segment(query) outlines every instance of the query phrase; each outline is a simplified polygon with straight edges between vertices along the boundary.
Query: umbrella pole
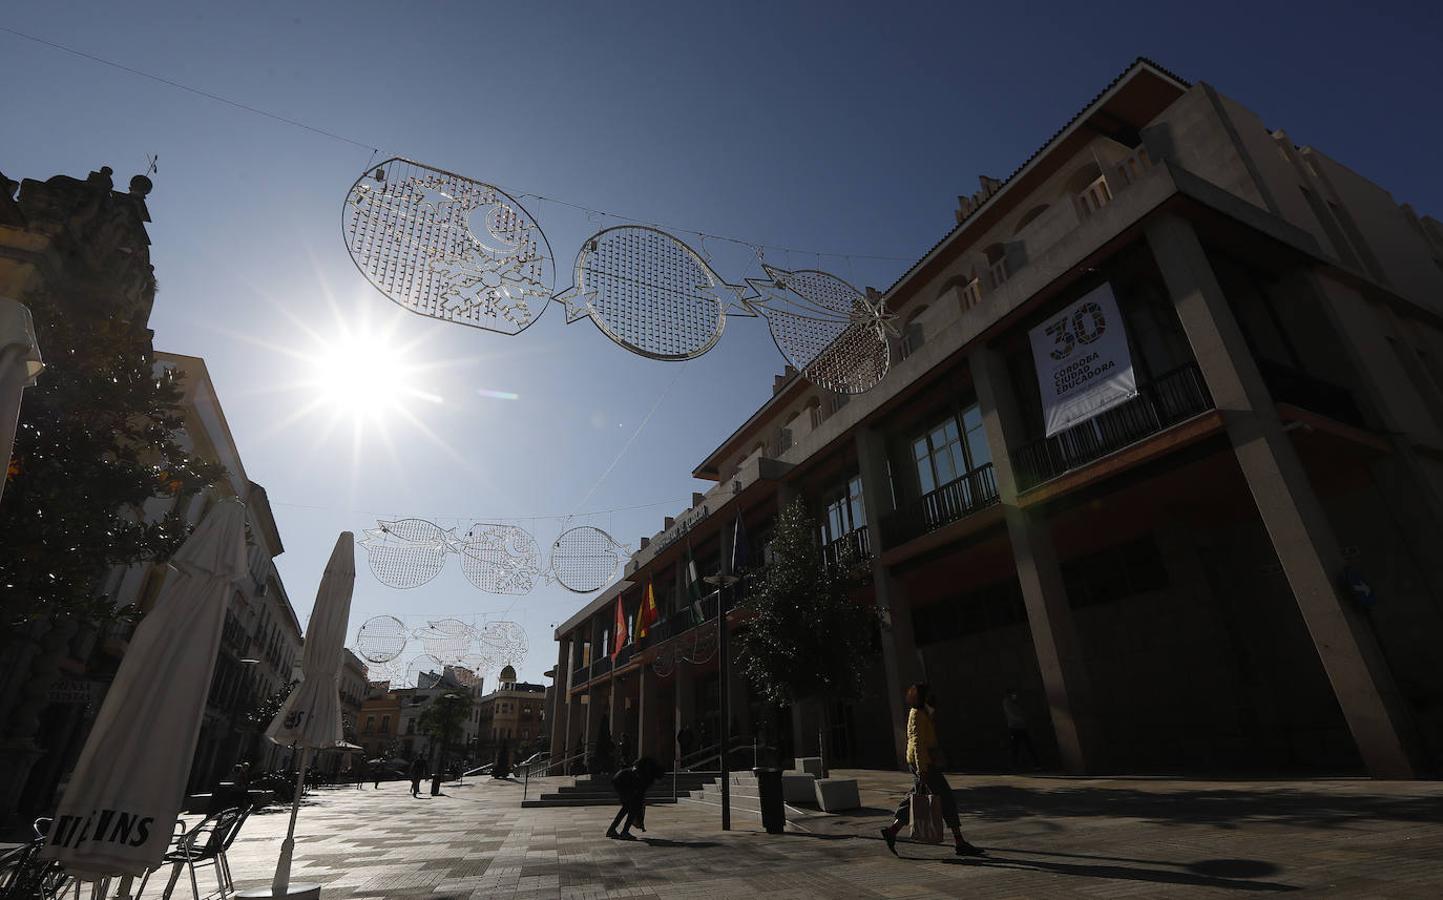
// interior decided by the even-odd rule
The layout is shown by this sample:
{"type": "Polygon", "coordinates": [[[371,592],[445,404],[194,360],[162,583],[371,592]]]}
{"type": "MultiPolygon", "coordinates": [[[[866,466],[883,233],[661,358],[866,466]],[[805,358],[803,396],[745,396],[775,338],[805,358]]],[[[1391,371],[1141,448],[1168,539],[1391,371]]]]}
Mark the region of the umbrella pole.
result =
{"type": "Polygon", "coordinates": [[[117,900],[132,900],[131,892],[133,884],[133,876],[126,875],[122,877],[119,886],[117,893],[117,900]]]}
{"type": "Polygon", "coordinates": [[[272,897],[286,897],[288,892],[294,844],[294,833],[310,749],[309,747],[302,747],[298,768],[296,785],[286,838],[282,843],[280,857],[272,885],[272,897]]]}

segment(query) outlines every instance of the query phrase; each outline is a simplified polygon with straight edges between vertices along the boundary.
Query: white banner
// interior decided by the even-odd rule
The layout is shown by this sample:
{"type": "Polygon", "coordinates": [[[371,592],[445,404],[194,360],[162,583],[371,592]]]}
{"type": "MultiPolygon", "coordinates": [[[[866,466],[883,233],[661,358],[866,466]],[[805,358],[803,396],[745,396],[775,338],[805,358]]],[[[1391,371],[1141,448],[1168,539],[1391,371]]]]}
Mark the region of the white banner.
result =
{"type": "Polygon", "coordinates": [[[1029,332],[1037,374],[1047,437],[1052,436],[1136,397],[1138,392],[1124,327],[1110,284],[1103,284],[1062,310],[1029,332]]]}

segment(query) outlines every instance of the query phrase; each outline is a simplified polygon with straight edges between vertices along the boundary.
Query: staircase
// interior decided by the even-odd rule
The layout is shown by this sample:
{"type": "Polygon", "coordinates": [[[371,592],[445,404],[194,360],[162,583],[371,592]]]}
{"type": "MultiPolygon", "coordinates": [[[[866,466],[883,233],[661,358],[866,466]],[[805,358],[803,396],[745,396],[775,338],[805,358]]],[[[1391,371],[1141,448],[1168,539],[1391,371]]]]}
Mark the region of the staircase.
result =
{"type": "MultiPolygon", "coordinates": [[[[757,778],[751,772],[734,772],[729,775],[730,783],[730,806],[733,816],[745,816],[760,821],[761,817],[757,778]]],[[[678,802],[721,810],[721,784],[713,780],[683,796],[679,795],[678,802]]],[[[814,814],[784,803],[783,810],[787,819],[814,814]]]]}
{"type": "MultiPolygon", "coordinates": [[[[593,780],[582,775],[574,784],[559,786],[554,792],[544,793],[522,802],[522,808],[602,806],[614,806],[618,804],[617,796],[610,783],[610,778],[599,777],[593,780]]],[[[676,776],[676,791],[678,796],[684,798],[714,783],[719,774],[683,772],[676,776]]],[[[647,793],[647,804],[660,804],[673,803],[673,782],[671,774],[666,774],[647,793]]]]}

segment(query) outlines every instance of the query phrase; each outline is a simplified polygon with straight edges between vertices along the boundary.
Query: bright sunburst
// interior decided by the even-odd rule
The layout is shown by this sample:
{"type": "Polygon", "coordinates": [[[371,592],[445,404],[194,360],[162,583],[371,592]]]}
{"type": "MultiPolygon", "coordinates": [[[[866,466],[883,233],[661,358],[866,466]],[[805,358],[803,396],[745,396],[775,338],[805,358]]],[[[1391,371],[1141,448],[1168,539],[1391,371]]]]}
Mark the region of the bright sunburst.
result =
{"type": "Polygon", "coordinates": [[[310,362],[312,371],[306,386],[313,389],[320,409],[357,422],[385,425],[418,400],[440,403],[442,398],[422,390],[417,384],[420,367],[406,356],[408,348],[398,346],[392,336],[368,330],[342,333],[322,342],[310,362]]]}

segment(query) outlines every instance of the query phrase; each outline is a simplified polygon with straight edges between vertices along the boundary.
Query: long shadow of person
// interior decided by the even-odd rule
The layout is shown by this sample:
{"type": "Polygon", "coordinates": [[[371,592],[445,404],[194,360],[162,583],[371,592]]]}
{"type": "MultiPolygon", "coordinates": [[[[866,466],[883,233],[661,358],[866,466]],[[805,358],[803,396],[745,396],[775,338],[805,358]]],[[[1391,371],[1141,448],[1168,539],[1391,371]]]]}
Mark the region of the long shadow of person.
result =
{"type": "Polygon", "coordinates": [[[1269,881],[1245,880],[1254,876],[1247,873],[1272,874],[1278,871],[1276,866],[1259,860],[1209,860],[1191,864],[1177,864],[1155,861],[1136,860],[1147,865],[1180,866],[1180,870],[1172,869],[1134,867],[1107,863],[1071,863],[998,856],[998,848],[989,848],[990,856],[960,859],[948,858],[940,861],[946,864],[1040,872],[1055,875],[1145,882],[1260,892],[1289,892],[1301,889],[1297,886],[1269,881]],[[1226,877],[1221,873],[1236,874],[1242,877],[1226,877]]]}

